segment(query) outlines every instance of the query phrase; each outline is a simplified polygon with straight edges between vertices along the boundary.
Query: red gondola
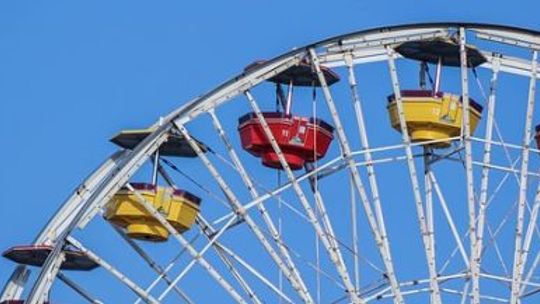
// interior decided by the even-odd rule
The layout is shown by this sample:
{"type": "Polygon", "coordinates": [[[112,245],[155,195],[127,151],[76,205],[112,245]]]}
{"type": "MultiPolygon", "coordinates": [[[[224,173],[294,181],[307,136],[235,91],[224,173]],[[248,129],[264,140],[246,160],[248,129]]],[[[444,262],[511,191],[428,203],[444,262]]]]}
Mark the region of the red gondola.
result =
{"type": "MultiPolygon", "coordinates": [[[[263,112],[262,114],[266,121],[282,152],[287,163],[292,170],[298,170],[304,167],[306,162],[313,162],[325,156],[333,139],[333,126],[320,119],[291,115],[292,97],[293,86],[316,87],[320,85],[317,75],[312,69],[310,64],[303,62],[269,79],[269,81],[276,83],[278,98],[284,110],[283,112],[263,112]],[[289,84],[287,99],[282,95],[281,84],[289,84]]],[[[262,124],[255,113],[249,113],[239,118],[238,128],[243,148],[253,155],[261,158],[263,165],[272,168],[283,169],[279,159],[264,131],[262,124]]],[[[323,73],[328,86],[339,81],[339,77],[328,68],[321,67],[323,73]]],[[[256,65],[264,64],[264,62],[257,62],[245,68],[248,69],[256,65]]]]}

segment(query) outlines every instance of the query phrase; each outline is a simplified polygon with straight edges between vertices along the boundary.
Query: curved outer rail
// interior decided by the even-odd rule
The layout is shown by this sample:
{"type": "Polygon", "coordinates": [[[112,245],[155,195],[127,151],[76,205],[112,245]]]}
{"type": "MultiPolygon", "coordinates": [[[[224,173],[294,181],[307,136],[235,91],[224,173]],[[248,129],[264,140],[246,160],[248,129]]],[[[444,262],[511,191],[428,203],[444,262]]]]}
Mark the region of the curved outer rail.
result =
{"type": "MultiPolygon", "coordinates": [[[[74,193],[62,206],[46,225],[35,240],[36,244],[52,244],[56,247],[45,263],[26,303],[41,303],[48,293],[63,256],[61,250],[72,231],[78,227],[83,228],[96,214],[100,209],[133,175],[140,167],[159,147],[166,139],[174,125],[181,125],[241,94],[265,80],[281,72],[307,58],[310,49],[324,51],[319,54],[321,63],[330,66],[346,66],[345,56],[352,56],[354,63],[387,60],[385,46],[416,37],[423,38],[440,33],[446,33],[450,30],[457,31],[461,28],[475,33],[478,37],[504,43],[511,43],[515,45],[532,49],[540,49],[540,32],[522,28],[489,24],[467,23],[425,23],[382,27],[355,32],[326,39],[283,54],[255,68],[244,72],[232,78],[205,94],[185,104],[154,124],[157,128],[132,151],[117,151],[79,186],[74,193]]],[[[0,301],[20,298],[30,273],[26,266],[18,266],[4,287],[0,297],[0,301]]],[[[519,75],[530,75],[531,63],[513,58],[505,57],[500,59],[500,70],[519,75]]],[[[482,66],[490,68],[495,55],[486,54],[488,61],[482,66]]]]}

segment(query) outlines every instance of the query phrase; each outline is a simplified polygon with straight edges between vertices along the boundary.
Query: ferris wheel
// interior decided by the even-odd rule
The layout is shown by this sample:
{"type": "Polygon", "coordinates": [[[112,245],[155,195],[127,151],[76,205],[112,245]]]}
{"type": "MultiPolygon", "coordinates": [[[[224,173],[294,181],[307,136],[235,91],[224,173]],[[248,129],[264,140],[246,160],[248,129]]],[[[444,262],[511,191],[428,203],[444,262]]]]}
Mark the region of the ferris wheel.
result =
{"type": "Polygon", "coordinates": [[[4,249],[3,256],[16,264],[1,293],[0,303],[51,303],[69,292],[91,303],[370,303],[537,303],[540,298],[540,231],[537,224],[540,205],[540,130],[536,91],[540,32],[506,26],[463,23],[434,23],[382,27],[330,38],[245,67],[240,74],[156,121],[150,128],[120,131],[110,141],[118,149],[77,187],[31,243],[4,249]]]}

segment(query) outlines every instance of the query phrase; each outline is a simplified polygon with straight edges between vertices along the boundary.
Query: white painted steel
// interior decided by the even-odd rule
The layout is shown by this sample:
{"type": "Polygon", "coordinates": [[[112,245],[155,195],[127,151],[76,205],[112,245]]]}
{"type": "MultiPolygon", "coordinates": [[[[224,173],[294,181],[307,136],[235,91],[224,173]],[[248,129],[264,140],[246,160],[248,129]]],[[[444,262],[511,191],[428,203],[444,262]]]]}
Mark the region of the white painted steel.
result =
{"type": "MultiPolygon", "coordinates": [[[[155,182],[159,168],[158,148],[177,127],[197,153],[233,206],[234,212],[220,217],[214,224],[226,222],[218,231],[200,217],[197,221],[208,240],[202,250],[197,250],[139,195],[140,204],[157,218],[191,255],[192,259],[176,281],[169,280],[166,273],[174,263],[163,269],[133,243],[131,247],[158,273],[158,279],[162,279],[181,296],[182,291],[175,285],[197,262],[239,303],[245,303],[244,299],[202,255],[212,247],[253,303],[265,302],[233,263],[239,264],[284,302],[294,302],[283,288],[277,287],[274,283],[217,239],[227,232],[229,225],[247,225],[251,227],[281,272],[291,283],[299,298],[308,303],[314,302],[304,281],[305,273],[290,254],[302,259],[283,239],[265,204],[290,188],[297,196],[317,234],[341,279],[337,284],[352,303],[363,303],[391,297],[397,303],[403,303],[405,296],[430,293],[432,303],[441,303],[441,293],[461,297],[463,303],[470,297],[473,303],[487,301],[519,303],[535,293],[540,284],[534,275],[540,260],[538,252],[528,270],[527,261],[539,237],[536,224],[540,207],[540,185],[536,193],[532,208],[528,211],[527,198],[528,181],[537,182],[540,174],[529,165],[529,155],[540,151],[530,146],[537,79],[540,75],[537,69],[537,51],[540,47],[540,33],[526,30],[488,25],[439,23],[382,28],[340,36],[297,49],[244,72],[207,93],[174,111],[154,124],[155,130],[132,151],[118,151],[109,158],[79,186],[45,226],[33,242],[37,245],[49,244],[53,249],[29,290],[27,303],[40,304],[47,300],[55,278],[59,278],[90,302],[99,303],[81,287],[58,271],[65,257],[63,251],[68,244],[81,247],[88,256],[114,275],[148,302],[158,303],[166,294],[156,300],[149,294],[150,288],[144,290],[121,274],[115,267],[85,248],[72,237],[75,228],[84,230],[89,222],[95,218],[114,194],[129,181],[142,165],[153,157],[156,165],[151,179],[155,182]],[[458,38],[460,49],[460,78],[463,107],[462,136],[445,140],[461,140],[462,147],[451,153],[426,157],[424,183],[425,207],[416,171],[415,158],[423,156],[413,154],[412,149],[428,143],[410,143],[404,118],[395,61],[402,58],[392,50],[395,45],[407,41],[431,39],[451,35],[458,38]],[[291,172],[250,91],[253,87],[298,63],[306,60],[311,63],[318,78],[336,131],[342,155],[319,164],[307,172],[296,176],[291,172]],[[423,286],[413,287],[397,279],[394,269],[400,266],[399,260],[392,259],[384,217],[385,209],[380,199],[379,185],[374,166],[403,161],[407,163],[430,278],[418,280],[423,286]],[[367,293],[359,273],[362,258],[357,241],[365,241],[356,234],[356,201],[352,201],[354,281],[350,278],[342,243],[334,231],[320,187],[324,185],[324,178],[345,169],[351,174],[353,188],[358,194],[385,270],[384,284],[379,291],[367,293]],[[288,181],[272,190],[257,191],[258,185],[249,169],[244,165],[215,113],[217,107],[242,94],[246,95],[287,174],[288,181]],[[402,144],[370,147],[367,130],[354,71],[355,66],[375,62],[388,63],[399,114],[402,144]],[[506,269],[503,254],[496,238],[508,221],[506,216],[494,232],[487,219],[492,171],[499,171],[518,176],[519,189],[513,270],[510,276],[485,273],[480,266],[485,249],[493,247],[502,268],[506,269]],[[485,134],[472,136],[471,132],[468,71],[465,47],[467,32],[493,45],[501,44],[533,51],[533,60],[505,53],[505,48],[481,52],[488,61],[479,67],[493,70],[487,111],[485,134]],[[493,127],[499,132],[494,118],[497,76],[502,73],[530,78],[524,134],[521,144],[492,139],[493,127]],[[191,138],[184,125],[205,113],[209,113],[215,127],[226,148],[233,165],[252,199],[241,204],[233,187],[229,186],[191,138]],[[463,243],[452,205],[444,196],[431,167],[443,160],[456,161],[465,163],[468,216],[467,231],[470,241],[469,255],[463,243]],[[452,279],[463,280],[463,291],[444,286],[447,276],[437,273],[435,247],[437,222],[432,203],[434,190],[457,245],[456,249],[468,270],[452,279]],[[352,150],[339,115],[344,110],[336,105],[320,66],[346,67],[361,150],[352,150]],[[480,292],[480,283],[485,280],[504,282],[513,286],[508,299],[480,292]],[[498,164],[492,154],[495,148],[502,148],[509,159],[509,148],[521,153],[521,166],[498,164]],[[262,230],[246,213],[254,206],[259,210],[268,232],[262,230]],[[315,206],[311,206],[299,183],[304,181],[315,183],[313,190],[315,206]],[[483,144],[483,158],[474,159],[472,143],[483,144]],[[366,169],[371,197],[366,192],[358,171],[366,169]],[[474,166],[481,169],[478,198],[475,193],[474,166]],[[375,157],[375,153],[396,152],[405,149],[405,155],[375,157]],[[464,160],[455,158],[462,150],[466,153],[464,160]],[[484,241],[486,228],[491,241],[484,241]],[[531,215],[526,223],[526,211],[531,215]],[[240,213],[241,221],[235,218],[240,213]]],[[[29,277],[29,267],[18,266],[2,290],[0,301],[21,298],[29,277]]],[[[317,262],[316,271],[328,278],[332,278],[317,262]]],[[[500,189],[498,185],[491,192],[493,198],[500,189]]]]}
{"type": "Polygon", "coordinates": [[[411,182],[419,225],[425,251],[430,277],[430,286],[432,294],[432,300],[436,303],[441,303],[439,284],[437,280],[437,273],[434,256],[434,250],[429,233],[419,184],[416,167],[413,156],[411,145],[411,141],[408,132],[407,124],[405,118],[403,103],[395,62],[395,51],[387,45],[388,64],[399,119],[402,140],[405,146],[409,176],[411,182]]]}

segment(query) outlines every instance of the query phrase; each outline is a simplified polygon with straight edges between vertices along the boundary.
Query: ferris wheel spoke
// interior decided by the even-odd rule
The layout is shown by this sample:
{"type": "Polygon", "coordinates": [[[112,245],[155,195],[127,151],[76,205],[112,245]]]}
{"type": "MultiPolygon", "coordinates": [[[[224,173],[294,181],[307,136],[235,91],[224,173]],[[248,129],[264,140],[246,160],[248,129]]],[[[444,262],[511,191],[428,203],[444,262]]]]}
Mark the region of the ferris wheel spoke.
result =
{"type": "MultiPolygon", "coordinates": [[[[255,303],[262,303],[251,287],[236,268],[232,262],[224,253],[220,242],[216,240],[212,245],[221,260],[231,272],[232,275],[243,289],[249,297],[255,303]]],[[[196,221],[202,232],[207,238],[209,240],[215,235],[216,231],[209,222],[205,220],[203,216],[199,214],[196,221]]],[[[158,159],[157,169],[160,174],[164,179],[168,185],[176,189],[177,188],[176,184],[166,170],[161,165],[158,159]]],[[[193,243],[200,234],[198,234],[189,244],[193,243]]],[[[154,281],[152,284],[156,283],[158,281],[154,281]]],[[[170,266],[174,265],[174,263],[171,263],[170,266]]],[[[168,271],[169,267],[165,270],[168,271]]],[[[180,254],[184,253],[182,251],[180,254]]]]}
{"type": "Polygon", "coordinates": [[[231,257],[256,277],[267,286],[282,299],[289,303],[295,303],[285,295],[279,288],[272,284],[270,280],[264,276],[252,266],[235,253],[229,248],[218,242],[217,245],[221,251],[231,257]]]}
{"type": "Polygon", "coordinates": [[[103,304],[103,302],[94,297],[81,286],[72,280],[61,272],[59,272],[57,276],[59,280],[66,284],[68,286],[83,298],[89,302],[90,303],[99,304],[103,304]]]}
{"type": "Polygon", "coordinates": [[[16,299],[20,298],[24,290],[24,286],[28,280],[31,272],[29,268],[25,265],[18,265],[12,273],[0,294],[0,301],[4,301],[10,299],[16,299]]]}
{"type": "Polygon", "coordinates": [[[472,303],[479,304],[480,300],[479,279],[479,266],[478,261],[474,259],[474,252],[477,240],[476,223],[476,208],[474,184],[473,164],[472,157],[472,142],[471,138],[472,134],[471,127],[469,89],[468,73],[469,63],[467,56],[466,45],[466,35],[465,28],[459,27],[459,42],[460,62],[461,88],[463,108],[462,123],[462,132],[465,157],[466,182],[469,223],[470,255],[470,269],[472,281],[472,303]]]}
{"type": "Polygon", "coordinates": [[[283,154],[283,153],[270,129],[268,124],[259,107],[255,100],[249,91],[245,91],[245,94],[252,109],[256,115],[262,127],[265,134],[278,158],[280,163],[286,174],[299,200],[303,206],[310,221],[326,249],[335,267],[343,282],[348,295],[354,303],[363,303],[363,300],[358,297],[346,269],[339,247],[333,246],[326,236],[329,231],[325,232],[321,225],[304,192],[300,186],[298,181],[292,172],[283,154]]]}
{"type": "MultiPolygon", "coordinates": [[[[490,238],[490,242],[492,243],[498,260],[502,269],[503,269],[504,273],[506,276],[510,276],[508,269],[504,261],[504,259],[497,241],[496,239],[496,235],[494,234],[491,226],[487,220],[486,218],[486,227],[490,238]]],[[[480,257],[480,262],[482,259],[482,254],[480,257]]]]}
{"type": "Polygon", "coordinates": [[[192,138],[183,125],[175,125],[204,164],[226,196],[231,205],[232,208],[239,217],[243,218],[248,226],[252,231],[276,264],[283,272],[286,277],[305,303],[312,303],[313,299],[309,293],[297,280],[293,275],[287,266],[279,256],[255,222],[242,206],[236,196],[216,169],[192,138]]]}
{"type": "MultiPolygon", "coordinates": [[[[236,268],[230,259],[224,253],[221,244],[216,238],[212,245],[220,259],[230,271],[232,275],[253,302],[254,303],[262,303],[251,287],[236,268]]],[[[206,236],[209,241],[214,237],[217,232],[211,225],[200,213],[197,217],[196,223],[200,228],[201,232],[206,236]]],[[[158,159],[157,165],[157,169],[168,185],[176,189],[178,188],[173,180],[166,170],[161,165],[158,159]]],[[[166,268],[167,272],[174,265],[174,261],[166,268]]],[[[200,234],[197,234],[189,244],[193,243],[200,234]]],[[[177,257],[178,259],[185,249],[184,248],[177,257]]],[[[149,288],[153,287],[153,284],[157,283],[156,279],[149,288]]]]}
{"type": "MultiPolygon", "coordinates": [[[[486,211],[488,204],[488,190],[490,169],[486,165],[482,170],[480,192],[477,231],[477,237],[475,247],[472,253],[473,259],[476,260],[476,266],[479,270],[481,267],[481,258],[483,249],[484,231],[484,227],[486,219],[486,211]]],[[[493,63],[493,70],[490,85],[490,93],[487,101],[488,103],[486,127],[483,162],[485,164],[490,164],[491,160],[491,141],[492,139],[496,100],[496,89],[500,65],[500,61],[496,60],[493,63]]],[[[494,243],[496,252],[499,254],[498,244],[494,243]]],[[[502,263],[503,269],[506,269],[504,263],[502,263]]]]}
{"type": "MultiPolygon", "coordinates": [[[[427,230],[431,245],[432,249],[430,253],[431,254],[430,259],[434,264],[435,269],[437,269],[435,251],[436,253],[435,233],[433,209],[433,187],[432,180],[430,176],[432,171],[430,164],[432,149],[428,147],[424,147],[424,184],[425,200],[426,220],[427,230]]],[[[431,302],[436,302],[441,300],[435,299],[431,302]]]]}
{"type": "Polygon", "coordinates": [[[408,169],[413,191],[416,208],[416,210],[423,242],[430,276],[430,286],[432,290],[432,301],[436,303],[441,303],[439,284],[437,280],[437,275],[434,257],[432,253],[434,249],[429,236],[425,213],[424,209],[415,165],[411,145],[410,146],[411,141],[408,133],[407,124],[405,120],[403,103],[400,88],[394,57],[395,53],[393,49],[387,46],[388,63],[391,77],[394,94],[398,111],[400,129],[401,129],[403,143],[405,144],[405,150],[407,157],[408,169]]]}
{"type": "Polygon", "coordinates": [[[106,270],[123,283],[130,289],[145,301],[145,302],[155,304],[160,302],[157,300],[125,275],[109,263],[92,251],[84,247],[78,240],[71,236],[68,236],[66,241],[73,246],[84,253],[86,255],[92,260],[106,270]]]}
{"type": "MultiPolygon", "coordinates": [[[[40,275],[30,294],[29,300],[42,298],[42,294],[46,294],[50,288],[54,279],[57,270],[54,270],[60,262],[58,253],[59,253],[63,244],[65,236],[71,232],[74,228],[86,209],[90,204],[86,202],[97,189],[104,180],[112,175],[116,169],[118,164],[128,153],[124,151],[120,151],[114,153],[83,182],[66,201],[51,220],[45,226],[38,235],[34,243],[38,245],[43,243],[52,244],[56,244],[48,260],[44,264],[40,275]]],[[[22,293],[30,272],[25,266],[18,266],[2,292],[2,299],[18,298],[22,293]]]]}
{"type": "MultiPolygon", "coordinates": [[[[537,77],[536,76],[538,63],[537,62],[538,53],[535,49],[533,53],[531,72],[530,78],[529,91],[523,139],[522,161],[521,165],[519,185],[519,199],[516,231],[514,257],[513,276],[511,299],[511,304],[517,304],[519,300],[519,296],[521,285],[521,279],[525,252],[523,247],[522,240],[525,208],[527,193],[527,173],[529,161],[529,141],[531,137],[531,132],[535,98],[537,77]]],[[[534,226],[536,223],[532,223],[534,226]]]]}
{"type": "MultiPolygon", "coordinates": [[[[146,292],[150,292],[163,278],[177,263],[178,261],[183,255],[187,250],[187,248],[183,248],[167,265],[162,271],[161,274],[156,277],[152,283],[148,285],[148,286],[145,290],[146,292]]],[[[197,240],[200,235],[201,234],[198,234],[190,240],[189,243],[191,245],[197,240]]],[[[143,300],[139,297],[134,303],[134,304],[138,304],[143,300]]],[[[186,296],[185,301],[186,299],[188,303],[192,300],[191,299],[185,295],[186,296]]]]}
{"type": "MultiPolygon", "coordinates": [[[[349,145],[347,137],[345,133],[334,102],[325,78],[322,72],[318,57],[314,49],[310,49],[310,56],[318,76],[324,95],[328,107],[332,116],[333,121],[336,126],[337,135],[342,151],[342,158],[346,161],[353,180],[353,182],[362,201],[366,215],[387,272],[386,274],[392,287],[392,290],[395,296],[394,303],[403,303],[404,301],[401,295],[396,277],[393,263],[390,254],[388,239],[384,237],[383,231],[385,231],[382,214],[378,214],[379,223],[374,214],[363,184],[361,180],[359,172],[352,158],[352,151],[349,145]]],[[[375,203],[379,204],[376,208],[376,211],[380,209],[380,204],[379,196],[377,194],[375,203]]],[[[375,176],[371,175],[372,186],[376,186],[375,176]]],[[[366,135],[362,144],[368,144],[366,135]]],[[[351,78],[352,83],[355,84],[354,78],[351,78]]]]}
{"type": "MultiPolygon", "coordinates": [[[[531,281],[533,275],[536,269],[540,263],[540,251],[538,251],[532,264],[526,276],[524,281],[531,281]]],[[[521,291],[522,297],[524,293],[526,286],[523,286],[521,291]]]]}
{"type": "MultiPolygon", "coordinates": [[[[355,115],[362,147],[363,155],[366,165],[367,173],[372,195],[372,199],[377,217],[377,222],[380,233],[380,237],[383,245],[380,249],[386,251],[386,257],[388,265],[393,265],[390,249],[390,245],[388,240],[384,218],[381,203],[378,184],[375,172],[372,155],[370,151],[369,139],[368,139],[362,105],[357,86],[357,82],[354,70],[353,59],[351,55],[347,55],[344,59],[347,66],[349,86],[350,88],[352,100],[355,111],[355,115]]],[[[394,293],[399,296],[398,286],[392,286],[395,288],[394,293]]],[[[390,279],[397,281],[394,277],[390,279]]],[[[355,183],[353,174],[353,183],[355,183]]],[[[393,268],[390,272],[394,272],[393,268]]]]}
{"type": "MultiPolygon", "coordinates": [[[[431,279],[417,279],[419,280],[406,281],[400,283],[400,287],[404,289],[407,288],[409,289],[403,291],[403,295],[410,295],[418,293],[422,291],[430,291],[430,287],[424,288],[423,285],[430,284],[431,279]]],[[[379,299],[394,297],[390,287],[387,287],[365,298],[368,303],[379,299]]],[[[461,273],[444,276],[441,276],[436,279],[442,283],[451,280],[457,280],[465,278],[467,274],[461,273]]]]}
{"type": "Polygon", "coordinates": [[[133,192],[139,203],[162,225],[166,228],[166,229],[188,252],[202,267],[206,269],[209,274],[226,290],[237,303],[246,304],[245,300],[241,297],[231,284],[227,281],[223,277],[204,257],[200,256],[196,249],[166,220],[160,212],[156,209],[135,189],[128,183],[126,186],[127,189],[133,192]]]}
{"type": "MultiPolygon", "coordinates": [[[[213,122],[214,127],[222,140],[229,154],[230,159],[233,161],[235,169],[237,170],[253,199],[259,198],[259,194],[252,180],[237,154],[221,123],[214,110],[208,112],[213,122]]],[[[284,243],[276,226],[264,204],[258,204],[257,207],[272,237],[278,248],[281,255],[290,269],[292,274],[300,285],[303,291],[307,291],[307,288],[286,247],[283,245],[284,243]]]]}
{"type": "MultiPolygon", "coordinates": [[[[158,278],[162,279],[167,285],[172,287],[177,294],[184,302],[189,304],[193,303],[184,291],[174,284],[168,276],[164,269],[147,254],[133,239],[129,238],[123,230],[117,226],[111,225],[113,228],[128,245],[149,265],[152,270],[154,270],[158,274],[158,278]]],[[[144,291],[149,292],[148,289],[144,291]]]]}
{"type": "MultiPolygon", "coordinates": [[[[522,158],[521,154],[515,161],[511,161],[511,157],[508,148],[520,149],[521,151],[522,147],[521,146],[509,144],[504,142],[501,135],[495,122],[496,131],[499,138],[500,142],[491,142],[496,143],[502,146],[506,157],[510,165],[510,166],[505,169],[507,173],[504,178],[504,180],[508,177],[511,172],[515,179],[518,186],[520,185],[520,178],[517,173],[521,173],[521,170],[515,169],[516,163],[522,158]]],[[[533,230],[537,238],[540,239],[540,230],[537,225],[536,221],[529,221],[528,231],[529,238],[533,238],[532,237],[533,230]]],[[[527,199],[525,199],[525,203],[526,211],[532,215],[534,207],[534,205],[532,210],[527,199]]],[[[535,138],[531,135],[528,141],[529,145],[529,152],[540,152],[536,149],[531,148],[530,143],[535,138]]],[[[540,176],[537,172],[527,171],[528,176],[536,177],[540,176]]],[[[519,202],[519,197],[516,203],[517,205],[519,202]]],[[[533,241],[530,239],[527,243],[533,241]]],[[[536,194],[534,200],[536,202],[536,194]]],[[[523,264],[522,267],[526,267],[523,264]]],[[[528,183],[530,181],[528,178],[528,183]]],[[[486,143],[489,141],[485,141],[486,143]]]]}
{"type": "MultiPolygon", "coordinates": [[[[517,207],[517,200],[510,207],[497,227],[494,232],[490,232],[490,241],[486,246],[482,248],[481,253],[479,259],[481,260],[490,246],[494,246],[497,254],[500,260],[500,254],[497,243],[496,239],[502,229],[508,221],[511,215],[513,210],[517,207]]],[[[495,199],[497,194],[507,181],[511,174],[515,175],[515,173],[519,171],[513,169],[501,170],[506,172],[492,192],[489,197],[486,203],[485,210],[486,212],[492,201],[495,199]]],[[[454,248],[454,249],[450,257],[446,261],[441,269],[441,272],[444,272],[450,261],[455,254],[459,250],[459,245],[454,248]]],[[[521,158],[521,156],[517,156],[513,161],[509,160],[510,164],[510,168],[514,168],[516,164],[521,158]]],[[[502,268],[506,269],[505,263],[501,263],[502,268]]],[[[490,169],[494,169],[490,165],[484,166],[490,169]]],[[[468,230],[464,235],[466,238],[469,234],[468,230]]],[[[476,221],[479,221],[479,216],[478,214],[476,221]]],[[[490,141],[482,141],[486,143],[490,141]]],[[[489,224],[487,229],[490,229],[489,224]]],[[[502,145],[505,146],[504,142],[502,145]]],[[[495,169],[500,170],[498,168],[495,169]]]]}
{"type": "Polygon", "coordinates": [[[164,291],[160,295],[158,298],[159,301],[163,300],[165,297],[178,283],[190,270],[195,264],[199,258],[202,258],[205,253],[212,247],[219,238],[235,220],[235,218],[231,218],[220,230],[214,233],[209,238],[209,242],[197,253],[196,257],[188,263],[188,264],[164,291]]]}
{"type": "MultiPolygon", "coordinates": [[[[28,245],[14,246],[2,254],[17,265],[1,291],[0,303],[23,302],[27,304],[50,302],[50,294],[64,301],[80,294],[79,302],[102,303],[101,295],[66,270],[87,270],[77,258],[103,269],[92,275],[110,274],[120,287],[113,292],[139,295],[132,301],[154,303],[171,300],[194,304],[196,290],[186,290],[188,281],[209,274],[232,302],[260,304],[269,301],[284,303],[365,303],[419,301],[441,304],[443,300],[460,303],[534,303],[540,295],[540,224],[540,173],[536,168],[540,151],[540,126],[534,135],[536,83],[540,75],[537,62],[540,49],[540,32],[496,25],[457,23],[436,23],[384,27],[342,35],[292,50],[267,61],[256,62],[222,84],[170,112],[147,129],[121,131],[123,143],[111,140],[122,148],[110,156],[77,187],[28,245]],[[99,248],[86,249],[74,236],[95,233],[96,226],[87,225],[105,211],[123,186],[133,194],[133,202],[157,228],[179,244],[173,258],[162,265],[150,252],[171,250],[170,246],[147,247],[136,241],[137,236],[113,226],[128,245],[114,243],[138,255],[129,255],[151,274],[150,282],[141,288],[105,255],[98,257],[99,248]],[[278,137],[250,92],[271,93],[265,82],[289,86],[289,96],[275,91],[287,114],[290,109],[293,87],[309,87],[324,94],[323,110],[313,96],[312,119],[331,118],[331,154],[324,159],[310,148],[278,137]],[[187,231],[179,228],[129,183],[135,175],[147,175],[150,162],[154,163],[151,180],[156,187],[178,189],[169,174],[184,180],[205,199],[221,203],[220,209],[197,214],[187,231]],[[272,185],[268,171],[262,172],[255,162],[248,160],[233,135],[229,115],[242,108],[243,94],[248,100],[259,135],[263,141],[266,162],[284,170],[285,181],[272,185]],[[391,127],[402,134],[398,143],[390,144],[392,135],[382,128],[370,130],[371,114],[375,122],[385,110],[384,105],[363,101],[380,93],[370,87],[382,83],[384,68],[388,68],[394,97],[389,111],[391,127]],[[396,198],[398,193],[386,193],[384,185],[403,180],[397,170],[402,167],[410,180],[411,218],[389,221],[393,207],[384,204],[383,197],[396,198]],[[404,267],[403,254],[410,249],[409,239],[390,244],[389,231],[400,231],[403,238],[412,229],[420,232],[421,267],[404,267]],[[258,247],[268,253],[261,259],[254,250],[238,251],[236,241],[225,244],[225,238],[246,227],[258,247]],[[203,136],[217,135],[219,150],[206,149],[185,129],[194,123],[203,136]],[[194,156],[205,179],[189,171],[193,167],[176,165],[167,157],[194,156]],[[420,62],[420,90],[406,92],[399,84],[410,83],[411,65],[420,62]],[[282,231],[282,224],[291,231],[314,230],[316,244],[311,244],[311,233],[302,242],[291,242],[282,231]],[[453,105],[444,99],[450,93],[438,93],[441,84],[459,93],[453,105]],[[448,81],[440,81],[441,66],[459,67],[448,81]],[[327,204],[334,195],[330,186],[344,191],[334,191],[341,201],[351,200],[337,209],[327,204]],[[525,118],[523,134],[516,134],[515,113],[525,118]],[[473,101],[476,93],[481,94],[484,113],[473,101]],[[69,294],[53,292],[60,280],[69,294]],[[487,93],[477,71],[485,69],[487,93]],[[529,96],[512,103],[500,102],[521,95],[529,96]],[[438,64],[435,82],[428,70],[438,64]],[[344,103],[333,102],[337,96],[351,98],[344,103]],[[405,69],[398,75],[396,68],[402,61],[405,69]],[[434,90],[425,90],[428,76],[434,90]],[[529,88],[514,85],[526,79],[529,88]],[[446,114],[456,106],[460,113],[446,114]],[[362,86],[364,66],[367,86],[362,86]],[[430,120],[419,117],[430,111],[430,120]],[[344,85],[329,87],[342,79],[344,85]],[[396,269],[405,279],[398,281],[396,269]],[[30,269],[37,269],[35,276],[30,276],[30,269]],[[477,128],[483,133],[472,136],[477,128]]],[[[257,154],[260,146],[248,151],[257,154]]]]}
{"type": "MultiPolygon", "coordinates": [[[[65,227],[56,237],[53,242],[54,246],[42,266],[41,271],[36,281],[29,294],[27,301],[30,304],[37,304],[43,301],[48,294],[54,280],[64,259],[64,254],[62,250],[65,245],[65,240],[79,224],[85,226],[84,222],[91,220],[94,216],[116,191],[124,184],[146,159],[150,155],[157,149],[162,142],[166,140],[167,135],[165,126],[160,132],[157,132],[143,141],[145,143],[129,154],[131,158],[117,165],[112,167],[108,170],[104,170],[104,177],[105,181],[98,186],[83,193],[82,206],[72,215],[66,221],[65,227]]],[[[80,197],[71,197],[75,199],[68,200],[69,203],[73,202],[80,197]]],[[[107,165],[106,161],[103,168],[107,165]]]]}
{"type": "MultiPolygon", "coordinates": [[[[259,298],[250,285],[235,266],[224,250],[224,246],[220,241],[216,240],[212,245],[214,248],[217,254],[222,261],[231,272],[232,275],[237,281],[244,290],[251,300],[255,303],[263,303],[259,298]]],[[[215,228],[213,228],[209,222],[202,217],[203,216],[199,214],[197,222],[201,230],[208,240],[211,240],[213,236],[217,233],[215,228]]],[[[268,285],[266,280],[260,280],[273,290],[273,285],[268,285]]],[[[282,297],[282,294],[278,294],[278,296],[282,297]]]]}
{"type": "MultiPolygon", "coordinates": [[[[430,183],[432,183],[439,202],[442,208],[444,214],[456,243],[458,249],[461,254],[463,261],[467,268],[469,267],[469,261],[464,246],[457,229],[454,221],[447,204],[439,184],[433,172],[434,171],[429,171],[428,174],[430,179],[430,183]]],[[[441,270],[441,273],[444,269],[444,266],[441,270]]]]}
{"type": "MultiPolygon", "coordinates": [[[[524,269],[526,265],[529,254],[534,232],[537,232],[537,224],[538,214],[540,206],[540,182],[537,188],[531,213],[529,218],[529,222],[526,230],[524,242],[522,251],[520,264],[521,266],[520,276],[522,276],[524,269]]],[[[522,288],[519,289],[522,290],[522,288]]]]}
{"type": "Polygon", "coordinates": [[[82,207],[82,204],[97,187],[110,175],[112,171],[116,169],[118,164],[122,162],[129,153],[125,150],[115,152],[104,162],[77,187],[73,193],[56,213],[56,216],[51,219],[38,235],[38,236],[34,242],[35,244],[54,243],[56,236],[60,235],[65,228],[71,221],[72,218],[77,214],[77,210],[82,207]]]}

